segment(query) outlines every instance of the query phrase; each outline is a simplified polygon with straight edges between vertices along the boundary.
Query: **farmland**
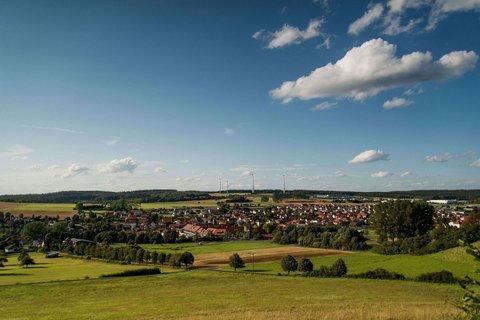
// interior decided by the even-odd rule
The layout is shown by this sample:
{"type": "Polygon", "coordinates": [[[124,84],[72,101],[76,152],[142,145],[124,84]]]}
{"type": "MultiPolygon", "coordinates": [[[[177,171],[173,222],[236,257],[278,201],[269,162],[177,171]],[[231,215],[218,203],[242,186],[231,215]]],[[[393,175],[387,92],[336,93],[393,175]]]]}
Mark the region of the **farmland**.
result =
{"type": "MultiPolygon", "coordinates": [[[[461,296],[461,289],[456,285],[443,285],[404,281],[310,278],[295,276],[276,276],[280,271],[279,254],[295,253],[297,246],[281,246],[267,242],[236,241],[232,242],[162,246],[146,245],[149,250],[192,250],[200,263],[210,256],[227,257],[234,251],[242,253],[253,252],[259,255],[269,253],[273,255],[264,262],[260,258],[255,265],[255,273],[250,272],[252,265],[248,262],[245,271],[233,271],[225,265],[226,260],[215,263],[217,269],[194,269],[189,271],[179,270],[175,272],[161,265],[162,275],[109,279],[99,279],[99,275],[140,267],[136,265],[123,265],[90,260],[68,258],[46,259],[40,254],[32,253],[37,265],[27,268],[17,267],[15,256],[11,256],[5,267],[0,270],[0,307],[5,318],[26,319],[89,319],[267,319],[274,317],[289,319],[447,319],[457,312],[455,304],[461,296]]],[[[330,264],[340,256],[346,261],[350,274],[381,267],[413,277],[424,272],[446,269],[458,276],[473,275],[476,263],[460,247],[432,255],[418,256],[403,255],[383,256],[368,252],[341,252],[330,250],[303,248],[305,252],[297,252],[296,256],[315,256],[312,260],[317,268],[320,264],[330,264]]]]}

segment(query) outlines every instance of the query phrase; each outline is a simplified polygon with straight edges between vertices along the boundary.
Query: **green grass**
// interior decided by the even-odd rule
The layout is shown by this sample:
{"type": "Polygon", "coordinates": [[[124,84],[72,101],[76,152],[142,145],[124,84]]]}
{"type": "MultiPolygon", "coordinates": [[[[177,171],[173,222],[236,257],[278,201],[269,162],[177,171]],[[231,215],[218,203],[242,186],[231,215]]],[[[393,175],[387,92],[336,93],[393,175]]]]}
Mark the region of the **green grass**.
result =
{"type": "Polygon", "coordinates": [[[8,262],[4,263],[5,267],[0,269],[0,286],[10,284],[43,282],[82,279],[86,277],[96,278],[103,274],[115,273],[122,271],[144,267],[135,265],[123,265],[112,263],[107,263],[99,261],[64,257],[49,259],[45,258],[44,254],[36,253],[30,253],[36,264],[25,268],[18,266],[17,255],[8,255],[8,262]]]}
{"type": "Polygon", "coordinates": [[[229,273],[196,270],[192,271],[141,277],[106,279],[98,279],[11,286],[2,286],[0,292],[0,308],[4,319],[200,319],[322,319],[336,320],[343,319],[367,320],[374,319],[412,319],[433,320],[450,319],[457,311],[453,305],[462,296],[459,287],[450,285],[438,285],[404,281],[383,281],[352,279],[329,279],[294,277],[265,276],[253,274],[229,273]]]}
{"type": "Polygon", "coordinates": [[[7,211],[16,214],[33,215],[31,214],[44,215],[49,215],[54,216],[59,215],[62,217],[69,216],[73,214],[75,205],[70,203],[18,203],[0,202],[0,211],[7,211]]]}
{"type": "MultiPolygon", "coordinates": [[[[349,273],[356,273],[363,272],[377,268],[384,268],[390,271],[401,273],[410,278],[413,278],[423,273],[443,270],[444,269],[450,271],[456,276],[462,278],[467,275],[473,277],[477,277],[474,271],[478,268],[478,263],[474,261],[474,258],[465,253],[465,248],[458,247],[441,252],[429,255],[418,256],[412,255],[382,255],[370,252],[357,252],[326,256],[311,259],[316,269],[321,265],[330,265],[337,259],[341,257],[346,262],[349,273]]],[[[268,274],[275,274],[282,272],[279,261],[256,263],[255,269],[268,274]]],[[[249,270],[253,267],[248,264],[245,270],[249,270]]],[[[227,271],[228,267],[223,268],[227,271]]]]}
{"type": "MultiPolygon", "coordinates": [[[[195,255],[198,254],[208,253],[231,252],[246,250],[254,250],[259,249],[272,248],[282,246],[269,241],[258,241],[250,240],[248,241],[239,241],[217,242],[189,243],[160,244],[142,244],[141,247],[147,250],[168,253],[179,251],[181,252],[188,251],[195,255]]],[[[117,246],[124,245],[122,244],[117,244],[117,246]]]]}

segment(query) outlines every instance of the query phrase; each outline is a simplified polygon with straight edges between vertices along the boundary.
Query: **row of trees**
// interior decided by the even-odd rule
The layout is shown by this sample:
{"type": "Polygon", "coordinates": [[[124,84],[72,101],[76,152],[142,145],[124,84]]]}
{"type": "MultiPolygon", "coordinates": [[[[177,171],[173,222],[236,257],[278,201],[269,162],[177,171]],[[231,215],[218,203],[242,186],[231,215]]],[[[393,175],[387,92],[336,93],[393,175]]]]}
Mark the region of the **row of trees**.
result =
{"type": "Polygon", "coordinates": [[[137,263],[168,264],[173,267],[183,267],[187,268],[194,264],[194,256],[190,252],[176,253],[166,253],[146,250],[138,246],[113,247],[108,245],[97,245],[80,243],[75,246],[70,246],[65,249],[68,253],[89,258],[96,258],[110,261],[114,261],[124,263],[137,263]]]}
{"type": "Polygon", "coordinates": [[[363,250],[367,249],[366,239],[362,233],[355,229],[347,227],[338,228],[333,226],[328,227],[311,225],[305,227],[290,225],[285,230],[277,229],[274,233],[273,242],[281,244],[297,244],[303,246],[321,248],[329,248],[345,250],[363,250]]]}

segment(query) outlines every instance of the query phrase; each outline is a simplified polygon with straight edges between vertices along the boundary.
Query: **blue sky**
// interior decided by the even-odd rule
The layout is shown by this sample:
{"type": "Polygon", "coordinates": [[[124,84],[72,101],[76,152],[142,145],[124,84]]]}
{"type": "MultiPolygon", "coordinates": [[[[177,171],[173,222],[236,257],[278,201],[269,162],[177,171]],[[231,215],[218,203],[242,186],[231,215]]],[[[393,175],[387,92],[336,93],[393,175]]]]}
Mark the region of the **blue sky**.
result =
{"type": "Polygon", "coordinates": [[[4,1],[0,8],[0,193],[16,193],[95,189],[110,190],[128,190],[144,188],[165,188],[215,190],[228,179],[231,188],[248,188],[253,174],[258,188],[280,188],[285,173],[288,188],[347,190],[394,190],[440,188],[480,188],[479,104],[480,0],[457,0],[321,1],[41,1],[4,1]]]}

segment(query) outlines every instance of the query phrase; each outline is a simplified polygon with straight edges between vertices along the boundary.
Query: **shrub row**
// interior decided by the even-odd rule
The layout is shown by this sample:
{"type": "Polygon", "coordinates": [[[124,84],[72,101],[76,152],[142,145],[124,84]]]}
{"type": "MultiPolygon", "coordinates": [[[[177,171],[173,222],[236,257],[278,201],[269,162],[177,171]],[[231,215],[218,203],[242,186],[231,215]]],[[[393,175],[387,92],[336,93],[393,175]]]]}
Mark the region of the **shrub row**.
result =
{"type": "Polygon", "coordinates": [[[343,259],[339,259],[331,266],[320,266],[320,268],[316,270],[315,270],[305,273],[306,276],[315,277],[322,277],[326,278],[337,277],[342,277],[346,276],[347,272],[347,267],[343,259]]]}
{"type": "Polygon", "coordinates": [[[349,277],[354,278],[373,279],[394,280],[404,280],[406,279],[404,275],[394,272],[389,271],[381,268],[377,268],[377,269],[372,270],[361,273],[349,275],[349,277]]]}
{"type": "Polygon", "coordinates": [[[139,269],[127,270],[121,272],[109,274],[102,275],[101,277],[103,278],[116,277],[123,277],[136,276],[149,275],[160,274],[161,272],[159,268],[155,267],[156,268],[143,268],[139,269]]]}

